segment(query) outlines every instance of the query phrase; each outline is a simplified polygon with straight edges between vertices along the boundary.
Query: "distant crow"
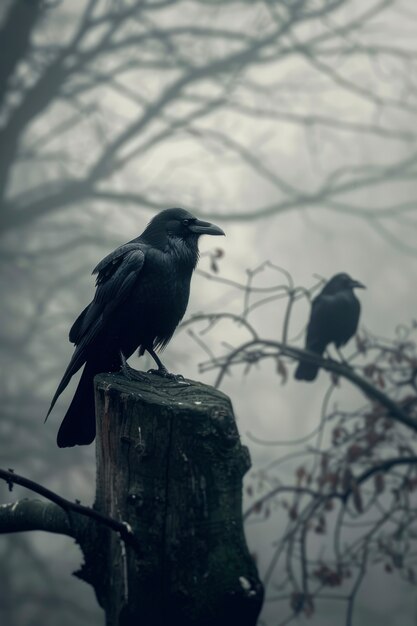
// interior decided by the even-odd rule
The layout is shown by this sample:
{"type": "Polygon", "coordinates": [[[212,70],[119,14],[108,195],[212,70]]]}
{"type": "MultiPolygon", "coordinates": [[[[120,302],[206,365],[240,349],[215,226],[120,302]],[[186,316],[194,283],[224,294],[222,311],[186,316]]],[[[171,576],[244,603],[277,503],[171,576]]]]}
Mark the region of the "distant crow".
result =
{"type": "Polygon", "coordinates": [[[97,275],[95,297],[79,316],[70,330],[69,338],[76,346],[73,356],[53,398],[47,417],[74,374],[85,364],[84,370],[74,397],[58,432],[57,443],[60,448],[91,443],[95,436],[95,416],[93,378],[98,373],[119,371],[122,362],[125,372],[132,371],[125,362],[138,347],[140,356],[146,351],[155,359],[160,375],[171,376],[154,351],[167,345],[184,314],[188,303],[191,277],[198,260],[198,240],[201,234],[224,235],[223,231],[215,225],[197,219],[190,213],[180,208],[173,208],[162,211],[154,217],[140,236],[121,246],[102,260],[92,272],[97,275]]]}
{"type": "MultiPolygon", "coordinates": [[[[354,293],[353,288],[365,288],[363,284],[353,279],[345,273],[339,273],[332,277],[326,284],[318,296],[313,299],[310,317],[307,330],[306,349],[321,356],[329,343],[334,343],[337,348],[347,343],[357,330],[360,313],[360,303],[354,293]]],[[[300,361],[295,373],[295,379],[311,381],[316,378],[319,368],[313,364],[300,361]]]]}

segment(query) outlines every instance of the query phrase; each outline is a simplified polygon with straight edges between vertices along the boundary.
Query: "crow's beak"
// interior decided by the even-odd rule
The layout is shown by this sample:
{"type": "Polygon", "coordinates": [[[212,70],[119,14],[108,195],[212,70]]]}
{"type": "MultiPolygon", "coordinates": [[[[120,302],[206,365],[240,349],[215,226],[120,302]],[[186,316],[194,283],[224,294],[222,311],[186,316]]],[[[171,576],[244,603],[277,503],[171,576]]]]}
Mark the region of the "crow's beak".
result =
{"type": "Polygon", "coordinates": [[[205,234],[210,235],[225,235],[224,231],[216,225],[198,219],[191,223],[188,228],[192,232],[201,235],[205,234]]]}
{"type": "Polygon", "coordinates": [[[359,288],[366,289],[365,285],[364,285],[360,282],[356,280],[352,280],[351,284],[351,288],[359,288]]]}

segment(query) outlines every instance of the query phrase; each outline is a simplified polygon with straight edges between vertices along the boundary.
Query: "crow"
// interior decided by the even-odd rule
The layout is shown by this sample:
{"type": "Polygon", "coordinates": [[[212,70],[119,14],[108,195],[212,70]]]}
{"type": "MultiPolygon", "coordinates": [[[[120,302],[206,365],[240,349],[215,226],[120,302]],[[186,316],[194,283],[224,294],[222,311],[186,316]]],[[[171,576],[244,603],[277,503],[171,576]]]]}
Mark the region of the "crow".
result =
{"type": "Polygon", "coordinates": [[[93,379],[97,373],[118,371],[122,364],[122,371],[130,378],[135,371],[127,365],[126,360],[139,348],[139,357],[146,351],[154,358],[158,369],[151,372],[164,376],[176,377],[169,373],[155,352],[167,345],[184,314],[188,303],[191,277],[198,261],[198,240],[201,234],[224,235],[223,231],[216,225],[198,219],[184,209],[172,208],[162,211],[153,218],[140,236],[121,246],[104,258],[92,272],[97,275],[95,298],[81,313],[70,330],[69,340],[75,344],[75,351],[53,398],[46,419],[52,410],[59,396],[67,386],[72,376],[84,365],[84,369],[75,394],[58,432],[57,443],[59,447],[90,444],[95,438],[95,413],[93,379]]]}
{"type": "MultiPolygon", "coordinates": [[[[337,348],[347,343],[357,330],[360,313],[360,303],[354,293],[353,288],[366,288],[363,284],[353,279],[347,273],[339,273],[332,277],[326,284],[318,296],[313,299],[309,321],[307,329],[306,349],[321,356],[329,343],[334,343],[337,348]]],[[[315,379],[318,373],[319,367],[314,364],[300,361],[295,373],[295,379],[311,381],[315,379]]]]}

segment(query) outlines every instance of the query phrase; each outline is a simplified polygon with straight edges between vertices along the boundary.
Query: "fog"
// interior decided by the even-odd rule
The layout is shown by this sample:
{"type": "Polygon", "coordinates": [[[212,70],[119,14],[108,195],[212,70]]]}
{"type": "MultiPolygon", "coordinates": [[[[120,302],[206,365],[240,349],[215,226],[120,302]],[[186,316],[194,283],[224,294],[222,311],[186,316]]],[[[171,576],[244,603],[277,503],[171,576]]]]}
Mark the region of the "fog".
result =
{"type": "MultiPolygon", "coordinates": [[[[295,285],[309,287],[344,270],[368,286],[360,295],[362,305],[361,328],[383,337],[394,337],[398,326],[409,326],[416,317],[416,116],[417,10],[410,1],[328,0],[254,2],[79,0],[75,2],[33,2],[30,8],[5,1],[1,9],[2,81],[0,122],[1,240],[1,375],[0,467],[14,469],[69,498],[92,504],[95,490],[95,446],[57,449],[55,435],[75,388],[74,380],[44,425],[45,412],[74,348],[67,339],[71,324],[93,295],[92,267],[112,249],[139,234],[157,210],[179,205],[223,227],[226,239],[201,238],[199,272],[194,275],[186,320],[198,313],[243,312],[245,292],[219,278],[246,285],[247,273],[268,260],[289,272],[295,285]],[[210,266],[210,252],[221,247],[217,273],[210,266]],[[9,36],[16,23],[21,26],[21,37],[9,36]]],[[[0,543],[0,623],[10,626],[104,624],[104,616],[90,588],[70,574],[80,566],[81,552],[69,539],[40,533],[1,536],[0,543]]],[[[285,360],[289,378],[284,382],[268,359],[245,374],[244,366],[231,368],[220,388],[231,397],[242,439],[250,448],[253,475],[293,449],[289,446],[264,446],[252,440],[285,441],[304,437],[317,426],[330,379],[324,371],[313,385],[293,380],[294,362],[285,360]]],[[[352,625],[417,624],[416,587],[370,563],[357,599],[352,625]]],[[[213,385],[218,371],[200,371],[208,355],[196,337],[205,325],[197,323],[179,328],[163,355],[168,369],[213,385]]],[[[265,521],[249,519],[246,531],[251,551],[256,554],[261,579],[268,569],[273,548],[287,522],[280,508],[265,521]]],[[[280,340],[286,303],[278,299],[258,308],[249,318],[261,336],[280,340]]],[[[248,339],[243,328],[222,321],[200,337],[216,356],[248,339]]],[[[291,613],[288,601],[272,602],[286,573],[280,565],[270,579],[260,624],[280,625],[291,613]]],[[[297,624],[345,625],[346,603],[322,600],[311,618],[300,614],[297,624]]],[[[294,307],[289,326],[289,341],[301,346],[310,307],[306,299],[294,307]]],[[[363,404],[363,396],[344,380],[332,395],[332,403],[363,404]]],[[[253,278],[257,287],[286,282],[280,272],[267,267],[253,278]]],[[[21,488],[0,484],[1,503],[32,495],[21,488]]],[[[130,364],[144,370],[152,365],[146,358],[131,357],[130,364]]],[[[330,534],[317,537],[313,551],[325,550],[330,534]]],[[[280,479],[292,477],[293,466],[277,470],[280,479]]],[[[353,341],[343,352],[353,353],[353,341]]]]}

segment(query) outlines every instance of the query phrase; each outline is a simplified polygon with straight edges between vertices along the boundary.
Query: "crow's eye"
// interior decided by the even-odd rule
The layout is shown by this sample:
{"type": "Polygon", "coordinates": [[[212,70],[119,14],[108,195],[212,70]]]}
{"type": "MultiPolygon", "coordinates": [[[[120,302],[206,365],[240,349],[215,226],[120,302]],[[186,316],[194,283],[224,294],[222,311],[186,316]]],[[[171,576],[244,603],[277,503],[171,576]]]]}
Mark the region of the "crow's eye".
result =
{"type": "Polygon", "coordinates": [[[189,219],[184,219],[183,218],[182,223],[184,226],[188,226],[191,222],[191,220],[189,219]]]}

